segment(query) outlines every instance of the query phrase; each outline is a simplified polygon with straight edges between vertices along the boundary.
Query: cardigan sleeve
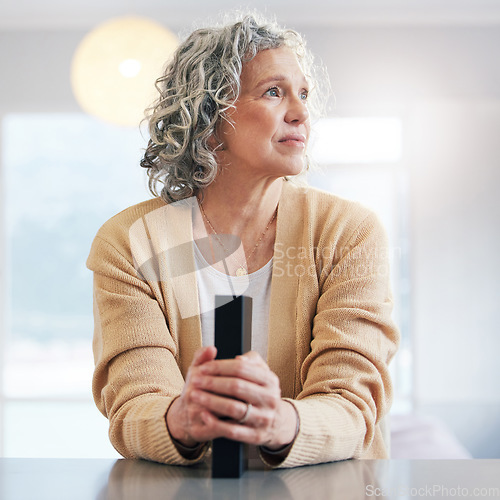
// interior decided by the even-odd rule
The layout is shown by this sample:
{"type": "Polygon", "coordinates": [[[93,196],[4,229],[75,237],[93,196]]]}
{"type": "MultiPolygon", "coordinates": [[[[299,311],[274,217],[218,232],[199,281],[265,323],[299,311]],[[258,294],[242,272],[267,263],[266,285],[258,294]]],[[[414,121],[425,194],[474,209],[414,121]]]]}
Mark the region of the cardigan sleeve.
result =
{"type": "Polygon", "coordinates": [[[392,389],[388,365],[396,350],[399,340],[399,333],[391,318],[392,302],[389,280],[388,245],[385,232],[375,215],[371,214],[363,220],[345,244],[335,242],[336,247],[328,249],[328,244],[320,248],[321,259],[316,258],[319,296],[313,321],[310,349],[301,366],[301,387],[297,396],[290,400],[299,414],[300,430],[288,455],[281,463],[269,464],[280,467],[287,467],[353,458],[387,458],[378,424],[389,410],[392,398],[392,389]],[[325,255],[332,255],[331,260],[325,259],[325,255]]]}
{"type": "Polygon", "coordinates": [[[97,407],[110,420],[109,433],[110,441],[119,453],[127,458],[142,458],[169,464],[190,464],[199,461],[207,454],[206,446],[194,460],[187,460],[180,454],[171,439],[166,425],[165,416],[170,404],[182,391],[184,380],[178,365],[178,345],[170,333],[165,316],[158,301],[147,282],[136,272],[130,254],[98,235],[93,242],[87,265],[94,273],[94,315],[95,325],[93,345],[95,368],[93,379],[93,394],[97,407]]]}

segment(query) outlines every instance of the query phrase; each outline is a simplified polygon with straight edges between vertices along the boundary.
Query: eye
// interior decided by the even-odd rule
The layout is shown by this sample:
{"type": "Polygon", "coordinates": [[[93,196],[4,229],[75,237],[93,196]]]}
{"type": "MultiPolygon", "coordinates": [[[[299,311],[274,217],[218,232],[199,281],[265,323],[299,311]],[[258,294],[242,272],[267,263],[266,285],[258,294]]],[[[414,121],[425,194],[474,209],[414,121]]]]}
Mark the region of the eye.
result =
{"type": "Polygon", "coordinates": [[[308,90],[303,90],[300,94],[299,96],[301,100],[306,101],[307,101],[308,97],[308,90]]]}
{"type": "Polygon", "coordinates": [[[278,87],[270,87],[264,94],[264,95],[272,97],[280,97],[280,91],[278,87]]]}

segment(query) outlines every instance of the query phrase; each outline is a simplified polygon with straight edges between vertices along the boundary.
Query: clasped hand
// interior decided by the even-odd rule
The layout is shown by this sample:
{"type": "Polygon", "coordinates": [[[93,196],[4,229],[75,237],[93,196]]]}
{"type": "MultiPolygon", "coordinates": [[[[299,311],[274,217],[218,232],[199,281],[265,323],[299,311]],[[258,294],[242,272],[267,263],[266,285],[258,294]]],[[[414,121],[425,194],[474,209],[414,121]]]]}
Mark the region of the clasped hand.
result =
{"type": "Polygon", "coordinates": [[[292,405],[281,398],[279,380],[259,354],[252,351],[234,359],[216,360],[216,347],[210,346],[198,350],[188,371],[183,392],[172,404],[167,414],[167,425],[171,436],[185,446],[192,446],[221,437],[256,445],[265,446],[271,449],[278,449],[293,441],[297,426],[297,415],[292,405]]]}

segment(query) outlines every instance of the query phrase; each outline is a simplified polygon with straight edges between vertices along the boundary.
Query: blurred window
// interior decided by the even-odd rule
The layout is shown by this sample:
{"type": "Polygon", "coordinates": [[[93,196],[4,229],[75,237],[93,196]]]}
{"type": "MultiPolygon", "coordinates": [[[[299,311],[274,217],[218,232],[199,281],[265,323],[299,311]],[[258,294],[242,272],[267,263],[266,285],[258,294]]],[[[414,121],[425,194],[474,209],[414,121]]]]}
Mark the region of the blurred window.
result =
{"type": "Polygon", "coordinates": [[[145,174],[137,164],[145,143],[139,130],[123,129],[106,125],[82,114],[11,114],[2,121],[2,157],[6,247],[4,283],[6,301],[4,305],[1,403],[2,410],[2,456],[117,456],[107,439],[107,421],[96,408],[91,398],[92,354],[92,276],[85,264],[93,238],[104,221],[124,208],[147,198],[145,174]]]}

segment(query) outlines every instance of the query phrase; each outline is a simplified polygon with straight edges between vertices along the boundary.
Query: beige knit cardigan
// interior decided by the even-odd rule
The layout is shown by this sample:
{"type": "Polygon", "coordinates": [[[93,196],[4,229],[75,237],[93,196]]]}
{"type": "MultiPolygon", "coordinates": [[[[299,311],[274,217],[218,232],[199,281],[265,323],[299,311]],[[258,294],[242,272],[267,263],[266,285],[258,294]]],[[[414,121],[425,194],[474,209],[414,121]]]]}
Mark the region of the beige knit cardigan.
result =
{"type": "MultiPolygon", "coordinates": [[[[352,458],[387,458],[380,422],[390,408],[392,393],[388,364],[396,350],[400,336],[391,318],[392,305],[388,268],[388,245],[384,231],[375,215],[360,205],[318,190],[284,182],[278,213],[270,301],[268,364],[280,379],[282,396],[290,400],[299,414],[300,430],[287,457],[279,463],[267,460],[272,466],[289,467],[352,458]]],[[[192,201],[168,204],[157,198],[131,207],[112,218],[101,227],[93,243],[87,265],[94,273],[94,306],[95,328],[93,347],[95,362],[93,393],[98,408],[110,421],[110,441],[124,457],[138,457],[169,464],[190,464],[205,459],[211,452],[208,444],[195,460],[188,460],[179,454],[166,429],[165,415],[174,398],[181,393],[186,373],[196,350],[202,346],[195,267],[192,246],[192,201]]]]}

